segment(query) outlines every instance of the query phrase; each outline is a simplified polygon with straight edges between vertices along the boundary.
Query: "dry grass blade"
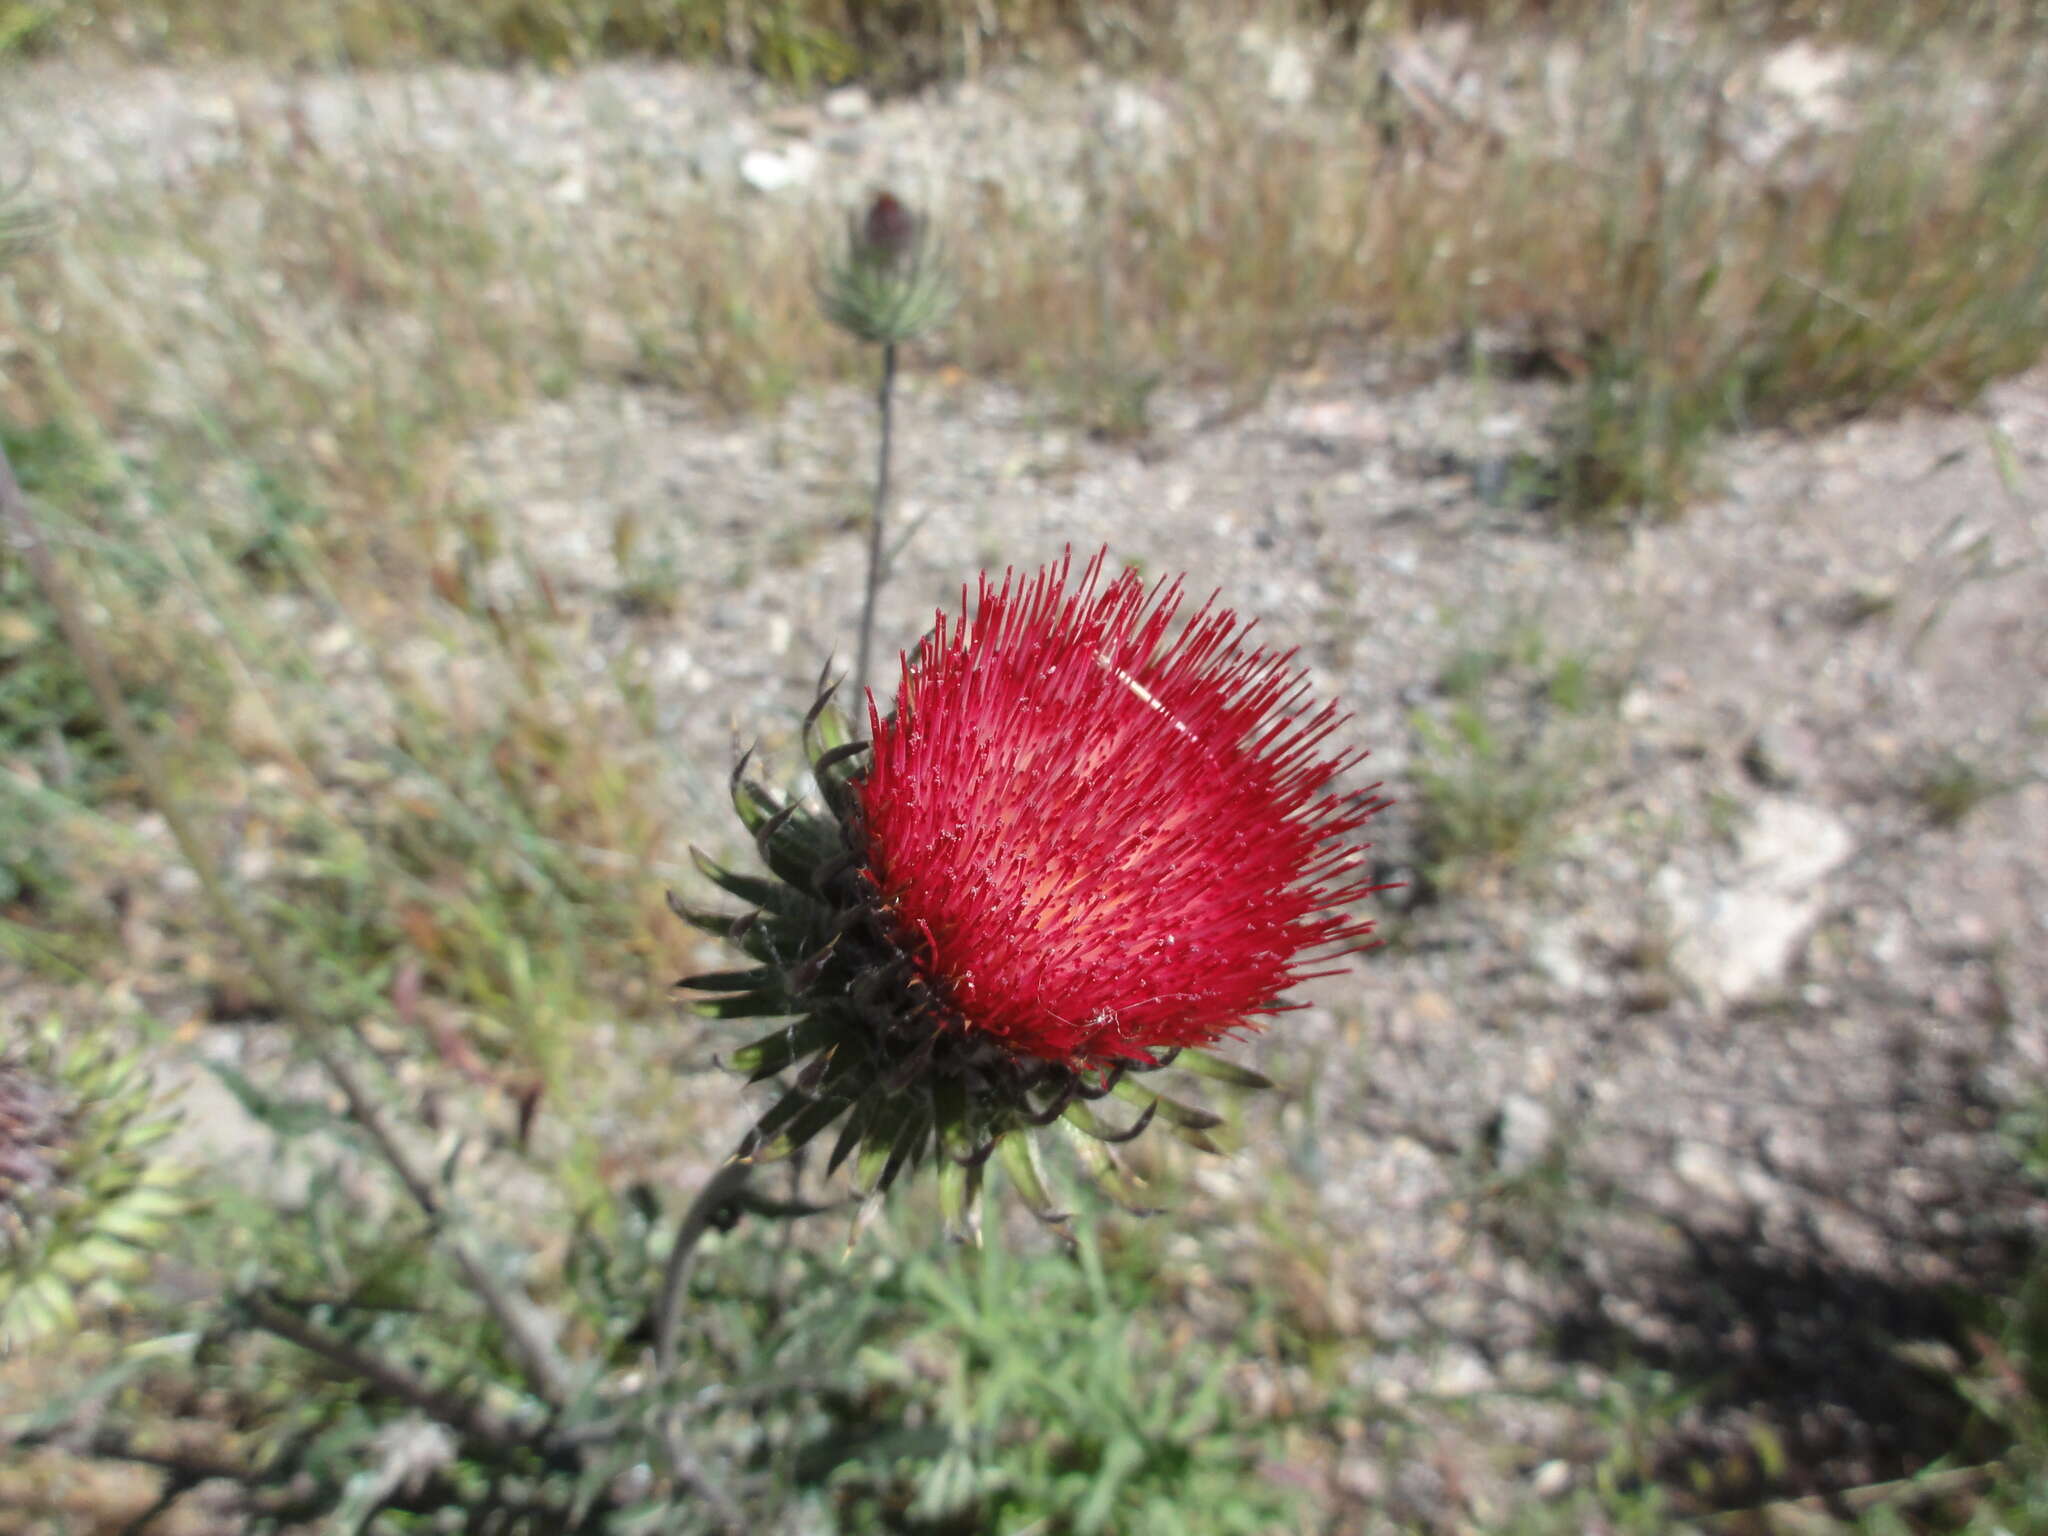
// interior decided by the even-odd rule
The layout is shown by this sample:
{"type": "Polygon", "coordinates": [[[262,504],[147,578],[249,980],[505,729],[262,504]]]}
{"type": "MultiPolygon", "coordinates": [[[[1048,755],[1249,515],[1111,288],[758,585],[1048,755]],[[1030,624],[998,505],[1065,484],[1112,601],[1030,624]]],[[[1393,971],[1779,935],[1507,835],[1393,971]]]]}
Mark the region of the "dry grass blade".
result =
{"type": "Polygon", "coordinates": [[[35,200],[30,191],[33,174],[33,166],[25,166],[12,180],[0,185],[0,265],[4,265],[36,246],[47,236],[54,219],[45,205],[35,200]]]}

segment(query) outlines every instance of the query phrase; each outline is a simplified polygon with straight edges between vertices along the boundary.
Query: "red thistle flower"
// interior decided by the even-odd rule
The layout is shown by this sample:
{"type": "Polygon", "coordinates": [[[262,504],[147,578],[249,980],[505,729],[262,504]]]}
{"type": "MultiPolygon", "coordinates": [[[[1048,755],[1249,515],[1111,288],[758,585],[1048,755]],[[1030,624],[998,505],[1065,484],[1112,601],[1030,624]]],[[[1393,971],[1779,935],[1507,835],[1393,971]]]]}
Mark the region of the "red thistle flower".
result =
{"type": "Polygon", "coordinates": [[[1249,625],[1209,603],[1176,629],[1184,598],[1178,581],[1147,588],[1133,572],[1105,582],[1099,555],[1073,584],[1068,560],[1023,582],[982,580],[976,607],[939,624],[904,665],[896,711],[887,717],[868,699],[872,744],[850,740],[822,694],[806,722],[806,743],[826,814],[782,801],[736,769],[732,798],[774,880],[733,872],[698,856],[706,876],[750,907],[736,916],[676,906],[682,917],[746,950],[755,968],[692,977],[685,985],[721,996],[698,1007],[714,1017],[779,1016],[792,1021],[734,1054],[755,1082],[794,1070],[794,1080],[754,1126],[742,1154],[756,1161],[785,1155],[839,1123],[830,1168],[859,1150],[859,1181],[878,1191],[936,1150],[948,1219],[970,1225],[983,1161],[998,1148],[1021,1193],[1040,1216],[1057,1220],[1028,1130],[1062,1121],[1087,1169],[1113,1198],[1134,1203],[1113,1151],[1156,1118],[1187,1142],[1219,1151],[1221,1118],[1137,1081],[1169,1065],[1246,1087],[1265,1081],[1201,1049],[1284,1008],[1282,994],[1371,931],[1347,909],[1371,888],[1357,831],[1381,804],[1333,785],[1363,755],[1327,747],[1345,716],[1314,701],[1293,656],[1251,647],[1249,625]],[[1118,1128],[1091,1107],[1111,1094],[1137,1107],[1136,1120],[1118,1128]]]}
{"type": "Polygon", "coordinates": [[[1341,909],[1371,888],[1361,847],[1347,839],[1378,806],[1330,791],[1334,778],[1365,755],[1324,750],[1343,718],[1333,704],[1312,710],[1292,655],[1246,648],[1249,626],[1209,603],[1169,640],[1183,598],[1179,581],[1147,588],[1131,570],[1104,586],[1099,554],[1070,592],[1068,562],[997,588],[984,576],[974,617],[939,624],[905,666],[895,714],[884,719],[869,700],[874,762],[857,784],[872,882],[961,1024],[1030,1057],[1085,1066],[1148,1059],[1157,1051],[1207,1045],[1280,1009],[1279,995],[1314,974],[1311,962],[1371,932],[1341,909]]]}

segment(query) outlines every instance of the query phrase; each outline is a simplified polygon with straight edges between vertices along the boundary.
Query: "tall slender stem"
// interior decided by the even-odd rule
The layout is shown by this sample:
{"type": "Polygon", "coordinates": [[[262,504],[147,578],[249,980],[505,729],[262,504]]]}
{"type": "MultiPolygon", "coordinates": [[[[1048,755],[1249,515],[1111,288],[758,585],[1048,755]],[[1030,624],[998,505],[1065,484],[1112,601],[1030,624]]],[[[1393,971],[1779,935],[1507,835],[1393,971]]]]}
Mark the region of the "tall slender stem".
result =
{"type": "Polygon", "coordinates": [[[885,517],[889,493],[892,443],[892,405],[897,363],[897,345],[892,342],[883,344],[882,369],[877,395],[880,424],[877,473],[870,522],[865,598],[858,639],[857,660],[850,705],[857,734],[865,728],[866,690],[868,686],[877,603],[887,564],[884,540],[885,517]]]}
{"type": "Polygon", "coordinates": [[[231,895],[215,859],[130,710],[106,653],[48,545],[4,451],[0,447],[0,520],[53,610],[66,641],[112,733],[199,882],[207,902],[244,951],[286,1023],[343,1095],[349,1113],[428,1219],[473,1291],[501,1328],[535,1395],[554,1406],[566,1400],[569,1384],[566,1366],[534,1321],[525,1303],[515,1298],[484,1261],[457,1210],[388,1123],[374,1095],[329,1041],[337,1027],[314,1014],[301,982],[293,977],[256,922],[231,895]]]}

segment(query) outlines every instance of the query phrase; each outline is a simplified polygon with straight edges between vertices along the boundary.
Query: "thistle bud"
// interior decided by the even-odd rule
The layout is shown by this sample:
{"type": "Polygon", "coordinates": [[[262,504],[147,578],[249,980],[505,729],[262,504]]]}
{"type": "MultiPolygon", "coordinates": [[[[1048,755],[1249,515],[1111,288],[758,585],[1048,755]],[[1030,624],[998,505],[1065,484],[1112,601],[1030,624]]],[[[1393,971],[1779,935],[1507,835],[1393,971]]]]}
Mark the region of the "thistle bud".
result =
{"type": "Polygon", "coordinates": [[[861,224],[858,239],[869,259],[892,266],[899,265],[914,256],[922,231],[921,222],[902,201],[885,190],[876,196],[861,224]]]}
{"type": "Polygon", "coordinates": [[[950,311],[956,297],[924,218],[886,190],[877,195],[865,213],[849,217],[844,248],[831,263],[819,284],[820,305],[829,321],[857,339],[887,346],[909,341],[933,329],[950,311]]]}

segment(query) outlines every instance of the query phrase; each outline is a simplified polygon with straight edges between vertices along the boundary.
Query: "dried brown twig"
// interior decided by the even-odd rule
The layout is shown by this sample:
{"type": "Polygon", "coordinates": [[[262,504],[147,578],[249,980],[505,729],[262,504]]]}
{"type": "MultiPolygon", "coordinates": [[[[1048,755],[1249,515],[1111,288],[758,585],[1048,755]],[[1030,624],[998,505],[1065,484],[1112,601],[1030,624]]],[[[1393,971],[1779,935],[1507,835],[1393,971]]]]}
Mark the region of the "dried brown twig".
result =
{"type": "Polygon", "coordinates": [[[343,1095],[348,1112],[401,1183],[505,1337],[534,1395],[557,1407],[566,1400],[570,1385],[567,1367],[538,1324],[529,1302],[515,1295],[485,1261],[468,1220],[390,1124],[373,1093],[331,1042],[339,1029],[353,1031],[353,1020],[339,1025],[318,1017],[263,931],[229,891],[218,864],[129,709],[106,652],[50,548],[4,452],[0,448],[0,531],[24,560],[36,584],[55,613],[62,634],[116,740],[198,880],[206,901],[246,954],[285,1022],[343,1095]]]}

